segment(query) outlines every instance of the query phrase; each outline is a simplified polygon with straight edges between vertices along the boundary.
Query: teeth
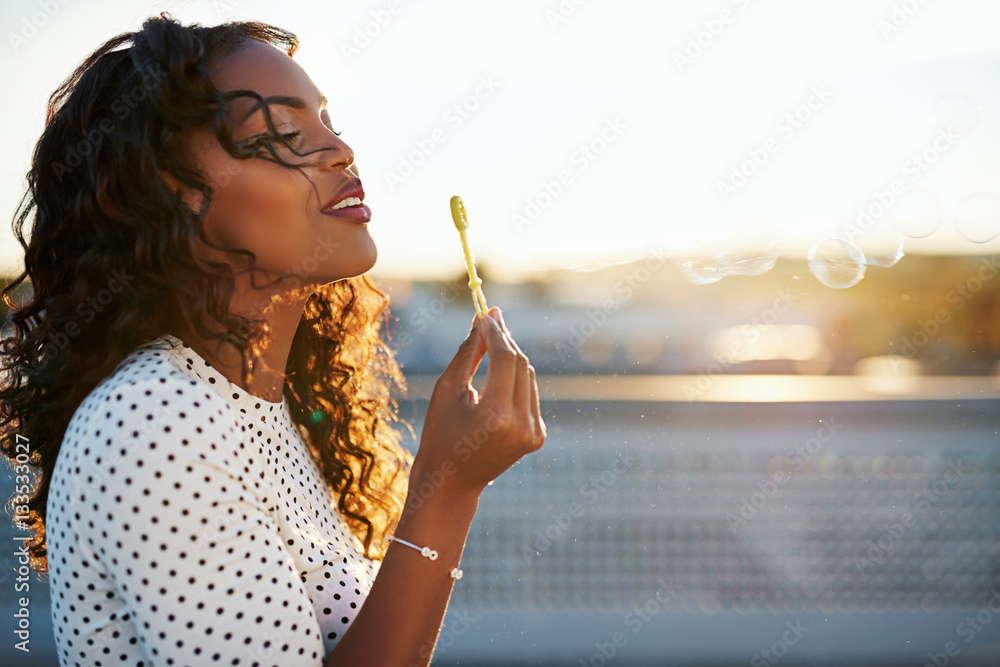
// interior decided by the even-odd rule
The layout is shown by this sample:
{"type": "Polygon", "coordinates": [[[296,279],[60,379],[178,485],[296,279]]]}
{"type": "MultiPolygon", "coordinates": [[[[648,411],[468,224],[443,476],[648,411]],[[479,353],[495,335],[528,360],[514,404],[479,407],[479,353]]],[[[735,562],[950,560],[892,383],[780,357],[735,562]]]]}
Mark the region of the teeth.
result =
{"type": "Polygon", "coordinates": [[[361,199],[356,197],[350,197],[343,200],[327,210],[338,210],[347,207],[352,206],[356,206],[361,204],[361,199]]]}

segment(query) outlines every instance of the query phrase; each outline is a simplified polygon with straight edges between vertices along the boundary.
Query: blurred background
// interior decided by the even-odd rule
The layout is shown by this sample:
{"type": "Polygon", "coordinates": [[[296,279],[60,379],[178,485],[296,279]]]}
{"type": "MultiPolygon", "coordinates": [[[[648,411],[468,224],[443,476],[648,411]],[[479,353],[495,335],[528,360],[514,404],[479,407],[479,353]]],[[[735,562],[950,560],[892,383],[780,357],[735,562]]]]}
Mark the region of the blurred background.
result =
{"type": "MultiPolygon", "coordinates": [[[[330,100],[332,121],[357,154],[381,258],[373,274],[392,299],[387,328],[410,388],[399,400],[400,415],[418,434],[432,384],[466,334],[473,311],[459,241],[446,207],[451,194],[463,196],[484,289],[537,369],[549,436],[545,447],[501,477],[483,496],[435,657],[438,665],[931,665],[1000,665],[1000,449],[1000,54],[995,44],[1000,7],[991,1],[850,0],[838,3],[736,0],[678,2],[577,0],[489,3],[427,0],[340,3],[239,1],[10,0],[1,7],[0,81],[11,94],[1,114],[0,209],[14,213],[50,92],[101,42],[161,11],[210,25],[231,18],[268,20],[301,36],[298,59],[330,100]]],[[[3,643],[0,655],[13,664],[52,664],[46,583],[32,580],[33,652],[27,657],[3,643]]],[[[18,243],[0,229],[0,265],[8,278],[20,272],[18,243]]],[[[5,608],[14,609],[14,558],[8,554],[0,579],[5,608]]]]}

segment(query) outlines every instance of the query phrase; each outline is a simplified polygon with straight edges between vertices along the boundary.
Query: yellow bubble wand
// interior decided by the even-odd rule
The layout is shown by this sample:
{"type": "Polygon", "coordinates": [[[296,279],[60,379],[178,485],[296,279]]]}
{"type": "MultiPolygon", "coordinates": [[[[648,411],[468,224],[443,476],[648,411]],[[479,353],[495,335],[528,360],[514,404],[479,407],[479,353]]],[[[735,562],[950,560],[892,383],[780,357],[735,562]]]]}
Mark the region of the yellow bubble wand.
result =
{"type": "Polygon", "coordinates": [[[458,196],[453,196],[450,201],[451,212],[455,226],[460,233],[469,279],[468,285],[472,293],[473,301],[479,318],[482,319],[488,310],[486,300],[481,288],[482,282],[477,274],[474,259],[470,249],[467,235],[468,225],[467,214],[462,199],[458,196]]]}

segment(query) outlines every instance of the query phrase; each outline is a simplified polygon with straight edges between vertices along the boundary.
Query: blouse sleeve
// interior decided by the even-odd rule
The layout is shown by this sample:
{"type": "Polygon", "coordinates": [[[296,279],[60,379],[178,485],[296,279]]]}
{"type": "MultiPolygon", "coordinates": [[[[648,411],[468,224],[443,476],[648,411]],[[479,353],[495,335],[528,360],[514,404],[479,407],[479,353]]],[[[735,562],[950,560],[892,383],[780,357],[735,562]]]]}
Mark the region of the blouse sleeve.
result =
{"type": "Polygon", "coordinates": [[[159,378],[111,390],[88,430],[89,463],[74,480],[72,511],[77,513],[81,540],[108,571],[114,590],[128,603],[147,656],[154,665],[278,665],[285,667],[322,665],[324,654],[319,625],[306,591],[279,536],[272,513],[278,511],[264,474],[263,461],[255,460],[244,445],[245,430],[226,401],[191,380],[159,378]]]}

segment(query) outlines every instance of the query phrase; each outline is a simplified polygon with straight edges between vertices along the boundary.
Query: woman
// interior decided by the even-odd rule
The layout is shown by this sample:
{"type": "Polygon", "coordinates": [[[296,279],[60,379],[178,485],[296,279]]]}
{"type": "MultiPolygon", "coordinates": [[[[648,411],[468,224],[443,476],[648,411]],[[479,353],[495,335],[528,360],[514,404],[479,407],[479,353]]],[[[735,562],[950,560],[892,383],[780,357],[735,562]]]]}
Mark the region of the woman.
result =
{"type": "Polygon", "coordinates": [[[26,511],[37,536],[31,550],[36,568],[50,572],[56,642],[62,664],[400,665],[429,663],[480,493],[490,481],[545,440],[534,372],[495,310],[478,320],[433,389],[417,454],[411,462],[390,426],[395,416],[388,383],[402,378],[378,331],[387,298],[364,275],[377,259],[353,152],[334,132],[324,97],[293,59],[296,36],[256,22],[184,27],[164,15],[104,44],[53,94],[15,227],[25,252],[25,272],[3,292],[10,306],[12,290],[29,278],[34,295],[12,313],[16,334],[4,341],[3,429],[5,454],[16,461],[17,443],[26,443],[39,480],[26,511]],[[491,360],[480,395],[469,383],[484,354],[491,360]],[[31,219],[30,241],[22,228],[31,219]]]}

